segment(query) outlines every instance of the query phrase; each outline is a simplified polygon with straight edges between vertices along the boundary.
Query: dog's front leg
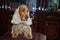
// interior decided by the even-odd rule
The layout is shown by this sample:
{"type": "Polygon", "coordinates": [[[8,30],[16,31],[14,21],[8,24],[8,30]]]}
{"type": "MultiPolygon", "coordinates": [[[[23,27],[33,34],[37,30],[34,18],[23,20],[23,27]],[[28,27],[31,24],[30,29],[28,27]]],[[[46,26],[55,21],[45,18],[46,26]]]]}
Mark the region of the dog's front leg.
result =
{"type": "Polygon", "coordinates": [[[15,30],[12,30],[12,34],[11,32],[13,38],[15,38],[19,35],[18,34],[15,30]]]}
{"type": "Polygon", "coordinates": [[[17,25],[13,25],[12,28],[11,33],[13,38],[16,38],[18,35],[17,29],[18,29],[17,25]]]}
{"type": "Polygon", "coordinates": [[[28,39],[32,39],[32,30],[30,26],[26,28],[24,34],[24,36],[28,39]]]}

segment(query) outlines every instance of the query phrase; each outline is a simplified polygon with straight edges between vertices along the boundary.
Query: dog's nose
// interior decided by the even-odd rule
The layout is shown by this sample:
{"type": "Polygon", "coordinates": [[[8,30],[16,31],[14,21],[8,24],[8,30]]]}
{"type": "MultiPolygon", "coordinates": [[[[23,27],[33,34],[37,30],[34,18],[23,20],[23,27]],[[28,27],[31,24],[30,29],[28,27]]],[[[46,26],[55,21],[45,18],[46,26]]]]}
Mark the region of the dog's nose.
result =
{"type": "Polygon", "coordinates": [[[26,19],[28,19],[28,16],[26,16],[26,19]]]}

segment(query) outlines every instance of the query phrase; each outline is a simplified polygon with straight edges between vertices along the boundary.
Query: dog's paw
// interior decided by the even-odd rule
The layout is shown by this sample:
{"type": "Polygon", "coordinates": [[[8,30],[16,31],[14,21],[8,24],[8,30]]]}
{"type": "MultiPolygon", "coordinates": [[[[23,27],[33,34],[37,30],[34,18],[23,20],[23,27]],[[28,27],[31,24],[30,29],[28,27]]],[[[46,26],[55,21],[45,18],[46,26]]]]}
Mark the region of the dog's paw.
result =
{"type": "Polygon", "coordinates": [[[27,35],[27,39],[32,39],[32,36],[31,35],[27,35]]]}
{"type": "Polygon", "coordinates": [[[15,33],[11,35],[13,36],[11,37],[15,38],[19,35],[16,33],[15,33]]]}
{"type": "Polygon", "coordinates": [[[28,39],[32,39],[32,35],[28,34],[23,35],[28,39]]]}

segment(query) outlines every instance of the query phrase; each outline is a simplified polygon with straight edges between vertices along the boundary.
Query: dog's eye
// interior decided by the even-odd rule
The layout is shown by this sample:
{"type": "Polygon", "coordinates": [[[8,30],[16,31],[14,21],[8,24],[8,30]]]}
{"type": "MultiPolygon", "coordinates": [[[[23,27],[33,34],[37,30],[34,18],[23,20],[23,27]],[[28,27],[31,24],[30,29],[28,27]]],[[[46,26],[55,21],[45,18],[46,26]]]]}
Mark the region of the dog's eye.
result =
{"type": "Polygon", "coordinates": [[[21,11],[24,12],[24,10],[21,11]]]}
{"type": "Polygon", "coordinates": [[[27,11],[28,13],[28,10],[27,11]]]}

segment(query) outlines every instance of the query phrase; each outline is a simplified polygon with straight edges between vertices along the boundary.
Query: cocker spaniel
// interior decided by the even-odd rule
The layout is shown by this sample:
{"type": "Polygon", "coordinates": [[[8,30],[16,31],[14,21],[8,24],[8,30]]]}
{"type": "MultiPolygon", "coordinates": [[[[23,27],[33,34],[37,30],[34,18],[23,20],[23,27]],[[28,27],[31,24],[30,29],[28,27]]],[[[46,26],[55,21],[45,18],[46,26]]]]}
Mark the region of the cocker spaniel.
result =
{"type": "Polygon", "coordinates": [[[32,39],[32,30],[30,26],[32,24],[32,20],[29,15],[29,11],[27,6],[23,4],[24,5],[21,5],[16,9],[11,21],[12,25],[13,24],[11,32],[13,38],[15,38],[20,34],[24,34],[24,36],[28,39],[32,39]]]}

